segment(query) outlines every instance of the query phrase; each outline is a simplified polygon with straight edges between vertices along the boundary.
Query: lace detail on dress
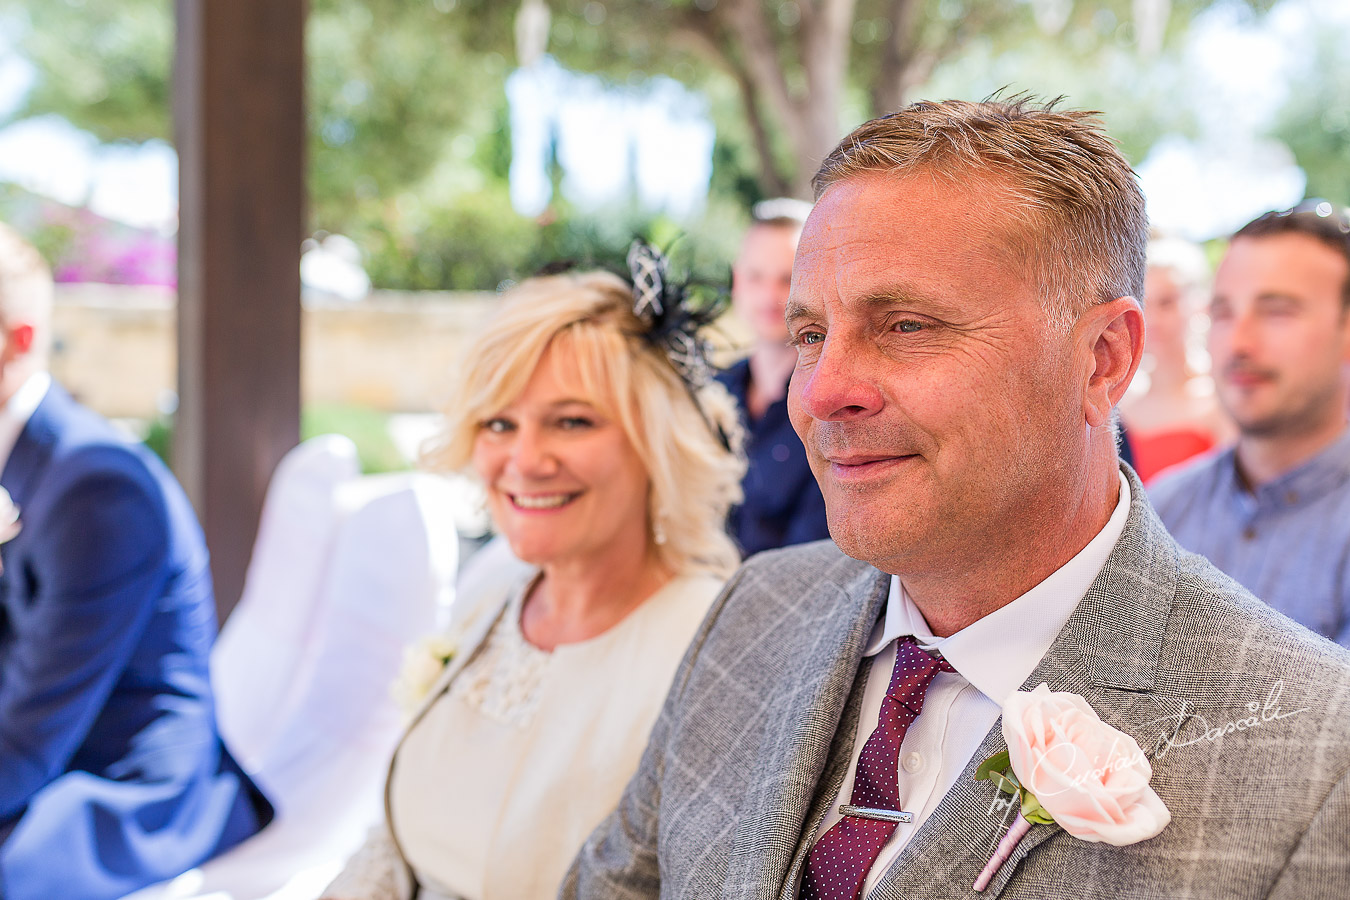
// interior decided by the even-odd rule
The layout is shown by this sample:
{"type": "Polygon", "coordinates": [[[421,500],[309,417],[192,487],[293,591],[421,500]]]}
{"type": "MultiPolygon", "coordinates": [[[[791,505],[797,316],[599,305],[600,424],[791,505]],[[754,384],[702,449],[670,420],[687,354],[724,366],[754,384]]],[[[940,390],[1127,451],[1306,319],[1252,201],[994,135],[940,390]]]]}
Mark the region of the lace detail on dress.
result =
{"type": "Polygon", "coordinates": [[[372,829],[362,847],[350,858],[342,871],[321,895],[324,900],[401,900],[404,895],[399,886],[397,873],[404,865],[385,824],[372,829]]]}
{"type": "Polygon", "coordinates": [[[539,704],[546,674],[553,654],[533,646],[525,639],[519,624],[524,597],[532,582],[513,597],[485,640],[482,648],[457,676],[450,689],[450,694],[478,710],[486,717],[514,727],[523,727],[528,724],[539,704]]]}

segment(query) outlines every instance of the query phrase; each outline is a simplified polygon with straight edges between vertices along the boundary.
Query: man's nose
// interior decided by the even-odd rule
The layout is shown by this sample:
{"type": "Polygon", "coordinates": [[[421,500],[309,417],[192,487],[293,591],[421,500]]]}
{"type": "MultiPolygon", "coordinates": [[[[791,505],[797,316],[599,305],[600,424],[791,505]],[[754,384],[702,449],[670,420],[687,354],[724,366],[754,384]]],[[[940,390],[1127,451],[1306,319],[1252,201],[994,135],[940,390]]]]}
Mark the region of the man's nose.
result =
{"type": "Polygon", "coordinates": [[[807,366],[800,366],[793,376],[794,382],[801,379],[798,395],[800,408],[814,419],[825,421],[842,421],[865,418],[879,411],[883,405],[883,395],[875,379],[886,361],[877,359],[864,342],[850,339],[842,335],[833,334],[826,337],[815,360],[807,366]]]}
{"type": "Polygon", "coordinates": [[[1249,356],[1259,341],[1259,324],[1255,316],[1248,311],[1237,311],[1227,321],[1218,326],[1211,325],[1211,354],[1217,357],[1249,356]]]}

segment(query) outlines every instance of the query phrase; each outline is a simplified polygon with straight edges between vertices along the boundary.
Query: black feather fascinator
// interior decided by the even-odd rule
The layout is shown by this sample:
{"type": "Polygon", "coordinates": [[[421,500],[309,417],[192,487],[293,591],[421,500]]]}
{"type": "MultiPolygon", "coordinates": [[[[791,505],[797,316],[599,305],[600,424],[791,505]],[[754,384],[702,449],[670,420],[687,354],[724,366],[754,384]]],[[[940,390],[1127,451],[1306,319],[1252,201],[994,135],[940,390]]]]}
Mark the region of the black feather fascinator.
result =
{"type": "Polygon", "coordinates": [[[627,258],[633,289],[635,316],[646,325],[645,338],[664,353],[685,383],[694,391],[708,382],[712,373],[709,344],[701,335],[702,329],[717,319],[728,307],[727,289],[687,280],[676,281],[670,276],[668,259],[653,246],[640,239],[631,245],[627,258]]]}
{"type": "Polygon", "coordinates": [[[642,240],[634,240],[627,257],[633,292],[633,313],[647,327],[642,336],[666,356],[684,384],[696,408],[713,434],[726,449],[730,450],[730,440],[724,429],[710,419],[698,399],[698,390],[711,380],[710,346],[701,332],[725,311],[729,302],[728,289],[688,279],[676,281],[670,277],[668,259],[653,246],[642,240]]]}

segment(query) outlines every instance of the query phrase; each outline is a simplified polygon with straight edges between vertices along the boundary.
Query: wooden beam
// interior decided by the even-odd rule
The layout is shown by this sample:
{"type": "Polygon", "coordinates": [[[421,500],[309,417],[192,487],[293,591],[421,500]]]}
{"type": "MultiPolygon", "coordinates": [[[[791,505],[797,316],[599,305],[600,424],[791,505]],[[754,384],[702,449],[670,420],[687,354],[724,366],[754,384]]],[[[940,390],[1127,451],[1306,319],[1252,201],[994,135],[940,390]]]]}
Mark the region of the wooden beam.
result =
{"type": "Polygon", "coordinates": [[[176,0],[177,30],[174,111],[180,175],[179,284],[179,401],[174,440],[174,466],[201,518],[212,560],[218,611],[222,620],[238,602],[268,479],[281,456],[298,442],[300,402],[300,245],[304,230],[304,3],[300,0],[176,0]]]}

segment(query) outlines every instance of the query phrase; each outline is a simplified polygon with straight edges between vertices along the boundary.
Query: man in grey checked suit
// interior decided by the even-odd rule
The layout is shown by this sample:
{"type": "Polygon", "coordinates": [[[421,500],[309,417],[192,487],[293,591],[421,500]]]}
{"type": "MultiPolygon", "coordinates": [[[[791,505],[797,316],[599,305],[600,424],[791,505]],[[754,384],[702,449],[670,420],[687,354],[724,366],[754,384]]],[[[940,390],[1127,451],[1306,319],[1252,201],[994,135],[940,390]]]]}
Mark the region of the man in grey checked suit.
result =
{"type": "Polygon", "coordinates": [[[790,390],[790,411],[823,488],[834,542],[759,555],[735,575],[687,652],[640,767],[614,812],[587,841],[562,888],[564,898],[786,898],[798,896],[812,846],[842,817],[900,640],[910,635],[956,670],[937,674],[898,752],[899,800],[915,821],[897,826],[855,893],[874,898],[1350,898],[1350,655],[1270,609],[1165,533],[1133,472],[1118,463],[1111,414],[1140,362],[1146,218],[1134,174],[1090,115],[1017,100],[916,105],[859,127],[824,161],[794,269],[787,323],[800,355],[790,390]],[[981,895],[971,887],[1010,823],[990,782],[973,777],[980,761],[1005,748],[998,713],[1009,692],[1041,685],[1081,695],[1105,722],[1133,737],[1152,760],[1152,786],[1172,814],[1161,834],[1124,846],[1085,842],[1052,825],[1034,824],[981,895]]]}

